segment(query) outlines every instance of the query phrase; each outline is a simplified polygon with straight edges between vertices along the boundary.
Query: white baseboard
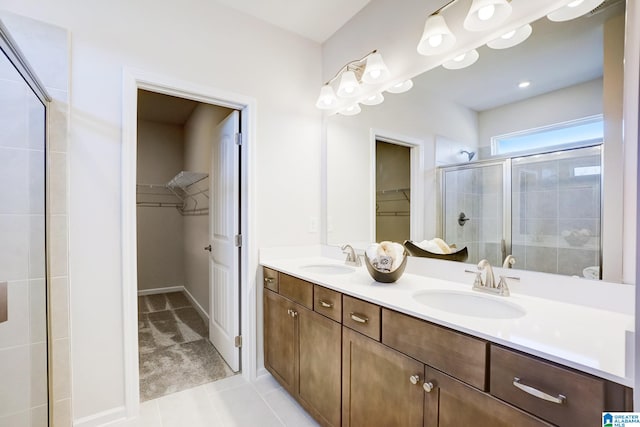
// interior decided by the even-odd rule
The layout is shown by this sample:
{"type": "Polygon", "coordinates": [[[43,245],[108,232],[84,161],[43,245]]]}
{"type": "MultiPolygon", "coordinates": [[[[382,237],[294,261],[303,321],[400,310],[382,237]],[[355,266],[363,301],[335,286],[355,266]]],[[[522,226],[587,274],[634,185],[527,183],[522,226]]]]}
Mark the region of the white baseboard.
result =
{"type": "Polygon", "coordinates": [[[196,309],[196,310],[205,322],[208,326],[209,324],[209,316],[208,314],[203,308],[196,300],[191,293],[187,289],[183,287],[183,290],[185,294],[189,300],[196,309]]]}
{"type": "Polygon", "coordinates": [[[172,292],[178,292],[183,291],[185,290],[184,286],[179,285],[181,286],[171,286],[159,288],[137,290],[138,296],[140,296],[151,295],[172,292]]]}
{"type": "Polygon", "coordinates": [[[126,408],[123,406],[121,406],[89,416],[74,420],[73,425],[75,427],[96,427],[105,426],[111,424],[115,422],[121,421],[126,419],[126,408]]]}

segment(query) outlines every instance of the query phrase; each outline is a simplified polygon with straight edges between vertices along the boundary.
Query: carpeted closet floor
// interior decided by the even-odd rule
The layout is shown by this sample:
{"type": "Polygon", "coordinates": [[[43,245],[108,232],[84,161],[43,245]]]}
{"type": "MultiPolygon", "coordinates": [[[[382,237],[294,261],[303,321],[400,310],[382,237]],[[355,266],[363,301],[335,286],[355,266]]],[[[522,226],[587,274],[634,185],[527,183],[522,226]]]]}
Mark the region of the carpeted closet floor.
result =
{"type": "Polygon", "coordinates": [[[140,386],[141,401],[145,401],[227,377],[234,374],[208,339],[208,327],[182,292],[171,292],[171,293],[142,296],[138,298],[140,386]]]}

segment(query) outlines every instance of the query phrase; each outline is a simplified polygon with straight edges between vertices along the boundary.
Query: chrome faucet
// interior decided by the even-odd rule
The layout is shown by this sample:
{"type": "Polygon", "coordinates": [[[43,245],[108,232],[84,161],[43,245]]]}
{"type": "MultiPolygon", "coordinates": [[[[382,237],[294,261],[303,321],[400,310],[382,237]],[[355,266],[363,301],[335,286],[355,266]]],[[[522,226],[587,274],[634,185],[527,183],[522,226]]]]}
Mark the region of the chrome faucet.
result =
{"type": "Polygon", "coordinates": [[[472,289],[478,291],[491,293],[503,296],[509,296],[510,292],[506,280],[507,278],[514,279],[520,279],[516,277],[512,277],[500,276],[500,280],[496,286],[493,270],[488,260],[484,259],[477,264],[478,271],[465,270],[465,272],[476,274],[472,289]],[[482,275],[483,269],[485,272],[485,277],[483,282],[482,275]]]}
{"type": "Polygon", "coordinates": [[[485,274],[484,287],[492,289],[496,287],[495,282],[494,273],[493,275],[493,270],[488,260],[483,259],[478,263],[477,267],[480,271],[484,270],[485,274]]]}
{"type": "Polygon", "coordinates": [[[355,266],[361,266],[362,264],[360,259],[351,245],[347,244],[346,244],[340,248],[347,256],[345,263],[346,265],[355,266]]]}
{"type": "Polygon", "coordinates": [[[502,268],[512,268],[512,266],[516,263],[516,259],[512,256],[514,255],[508,255],[504,260],[502,268]]]}

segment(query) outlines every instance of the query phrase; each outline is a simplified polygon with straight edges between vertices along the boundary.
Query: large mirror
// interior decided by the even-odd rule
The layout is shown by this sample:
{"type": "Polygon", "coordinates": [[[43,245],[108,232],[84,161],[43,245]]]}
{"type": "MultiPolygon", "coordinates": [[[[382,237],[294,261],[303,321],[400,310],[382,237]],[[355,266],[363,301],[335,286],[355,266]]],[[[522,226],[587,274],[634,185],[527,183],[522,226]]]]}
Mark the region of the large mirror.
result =
{"type": "Polygon", "coordinates": [[[616,194],[622,181],[622,98],[624,27],[624,1],[608,1],[600,9],[568,22],[552,22],[545,18],[532,23],[533,33],[525,42],[505,50],[479,47],[479,60],[468,68],[454,70],[437,67],[415,78],[413,90],[402,94],[385,94],[384,104],[364,108],[358,116],[333,115],[327,118],[327,202],[326,239],[328,244],[351,243],[363,247],[370,242],[389,239],[419,242],[437,237],[469,251],[468,263],[487,258],[496,266],[510,253],[517,259],[514,268],[620,282],[621,201],[616,194]]]}

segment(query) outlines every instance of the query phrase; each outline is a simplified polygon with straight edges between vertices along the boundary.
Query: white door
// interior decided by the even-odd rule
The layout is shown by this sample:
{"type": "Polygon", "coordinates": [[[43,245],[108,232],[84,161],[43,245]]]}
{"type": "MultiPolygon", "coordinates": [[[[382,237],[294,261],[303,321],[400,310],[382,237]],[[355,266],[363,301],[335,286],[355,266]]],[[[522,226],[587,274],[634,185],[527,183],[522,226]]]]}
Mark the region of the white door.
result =
{"type": "Polygon", "coordinates": [[[240,370],[240,350],[235,344],[235,338],[240,333],[239,316],[239,249],[236,245],[236,236],[239,232],[239,147],[236,143],[236,135],[239,131],[239,113],[235,110],[217,126],[212,148],[212,163],[210,179],[210,215],[209,238],[212,249],[209,258],[210,320],[209,330],[210,340],[234,372],[240,370]]]}

